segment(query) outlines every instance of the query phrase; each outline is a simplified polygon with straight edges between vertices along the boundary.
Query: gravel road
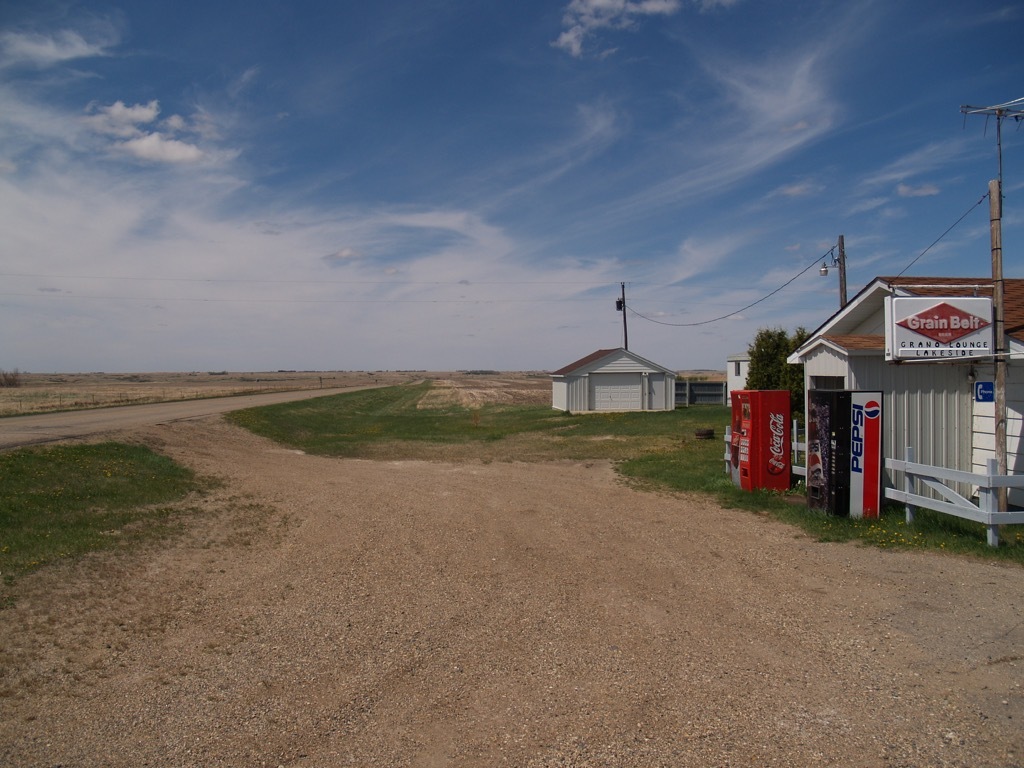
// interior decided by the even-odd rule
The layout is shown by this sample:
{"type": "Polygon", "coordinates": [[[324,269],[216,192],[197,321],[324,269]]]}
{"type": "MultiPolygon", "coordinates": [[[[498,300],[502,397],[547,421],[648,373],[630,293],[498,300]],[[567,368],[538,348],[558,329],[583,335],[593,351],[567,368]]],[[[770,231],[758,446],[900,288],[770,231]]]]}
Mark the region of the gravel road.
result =
{"type": "Polygon", "coordinates": [[[367,387],[347,387],[343,388],[288,391],[226,397],[198,399],[47,413],[0,418],[0,450],[23,446],[83,437],[108,432],[129,430],[151,425],[204,417],[247,408],[321,397],[326,395],[357,391],[367,387]]]}
{"type": "Polygon", "coordinates": [[[0,764],[7,766],[1018,766],[1024,764],[1024,569],[963,558],[820,543],[759,515],[719,508],[703,498],[644,492],[626,486],[607,463],[380,462],[318,458],[282,448],[212,417],[138,429],[131,436],[222,482],[180,538],[128,558],[97,555],[75,565],[49,568],[21,581],[18,604],[0,613],[0,764]]]}

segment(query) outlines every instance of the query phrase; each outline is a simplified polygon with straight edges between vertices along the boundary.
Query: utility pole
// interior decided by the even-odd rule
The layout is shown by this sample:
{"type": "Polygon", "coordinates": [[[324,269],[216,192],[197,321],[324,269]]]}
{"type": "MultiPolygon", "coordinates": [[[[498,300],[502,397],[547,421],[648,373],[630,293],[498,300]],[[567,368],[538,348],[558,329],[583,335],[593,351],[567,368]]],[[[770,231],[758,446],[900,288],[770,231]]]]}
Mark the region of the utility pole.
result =
{"type": "MultiPolygon", "coordinates": [[[[1001,130],[1002,121],[1008,117],[1019,121],[1024,118],[1024,98],[1004,104],[988,107],[961,106],[961,111],[964,115],[979,114],[995,117],[997,146],[998,178],[989,182],[990,214],[990,240],[993,286],[993,303],[995,346],[995,380],[994,384],[995,434],[995,450],[998,474],[1007,475],[1006,393],[1007,353],[1004,328],[1004,287],[1001,232],[1002,204],[1002,153],[1001,130]]],[[[1001,513],[1007,511],[1007,492],[1005,488],[1000,488],[997,495],[998,509],[1001,513]]]]}
{"type": "Polygon", "coordinates": [[[621,289],[621,298],[616,300],[616,309],[622,312],[624,349],[628,351],[628,337],[627,320],[626,305],[625,282],[620,283],[621,289]]]}
{"type": "MultiPolygon", "coordinates": [[[[831,266],[839,269],[839,297],[840,309],[843,309],[848,304],[845,242],[843,234],[838,236],[838,244],[830,250],[829,254],[831,257],[831,266]],[[838,249],[838,256],[834,255],[838,249]]],[[[829,269],[828,262],[824,262],[818,273],[822,276],[827,276],[829,269]]]]}
{"type": "Polygon", "coordinates": [[[847,293],[846,253],[845,252],[845,241],[843,235],[839,235],[838,240],[838,257],[839,279],[840,309],[845,308],[848,302],[847,293]]]}
{"type": "MultiPolygon", "coordinates": [[[[990,239],[993,285],[993,304],[995,347],[995,380],[994,384],[995,436],[995,448],[998,474],[1003,475],[1007,474],[1006,371],[1007,367],[1004,325],[1004,282],[1002,266],[1001,222],[1002,204],[1001,179],[989,181],[990,215],[990,239]]],[[[997,490],[998,508],[1000,512],[1008,511],[1007,488],[1002,487],[997,490]]]]}

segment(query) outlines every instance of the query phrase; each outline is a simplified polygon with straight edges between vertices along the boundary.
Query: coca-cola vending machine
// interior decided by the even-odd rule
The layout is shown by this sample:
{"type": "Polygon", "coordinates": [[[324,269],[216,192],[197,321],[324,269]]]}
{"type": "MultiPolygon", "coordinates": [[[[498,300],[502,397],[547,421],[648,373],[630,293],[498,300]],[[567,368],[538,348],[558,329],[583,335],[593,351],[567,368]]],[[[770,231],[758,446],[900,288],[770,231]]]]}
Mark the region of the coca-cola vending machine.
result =
{"type": "Polygon", "coordinates": [[[784,491],[789,489],[791,472],[790,451],[791,436],[790,423],[790,392],[786,390],[737,390],[732,392],[731,459],[733,466],[733,476],[743,490],[767,489],[784,491]]]}
{"type": "Polygon", "coordinates": [[[808,394],[807,437],[807,498],[809,507],[833,514],[861,518],[879,518],[882,500],[882,391],[811,390],[808,394]]]}

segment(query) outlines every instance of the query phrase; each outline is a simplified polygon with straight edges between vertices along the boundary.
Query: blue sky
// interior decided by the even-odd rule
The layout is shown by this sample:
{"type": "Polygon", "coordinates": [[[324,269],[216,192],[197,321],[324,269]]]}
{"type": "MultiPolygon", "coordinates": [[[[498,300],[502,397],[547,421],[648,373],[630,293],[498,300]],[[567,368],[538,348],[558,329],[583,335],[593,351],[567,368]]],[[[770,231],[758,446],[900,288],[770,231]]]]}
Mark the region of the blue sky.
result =
{"type": "MultiPolygon", "coordinates": [[[[614,304],[625,281],[630,349],[669,368],[720,368],[763,327],[818,327],[838,306],[837,274],[818,276],[821,259],[844,234],[851,296],[875,276],[899,273],[984,196],[997,168],[994,122],[960,114],[961,105],[998,105],[1024,96],[1024,4],[1009,2],[734,0],[383,0],[379,3],[192,0],[91,3],[5,0],[0,24],[0,368],[40,371],[351,369],[555,369],[595,350],[622,345],[622,318],[614,304]],[[787,288],[744,310],[799,274],[787,288]]],[[[906,272],[918,276],[990,276],[988,205],[984,202],[906,272]]],[[[1005,274],[1020,278],[1024,215],[1024,129],[1003,125],[1005,274]]]]}

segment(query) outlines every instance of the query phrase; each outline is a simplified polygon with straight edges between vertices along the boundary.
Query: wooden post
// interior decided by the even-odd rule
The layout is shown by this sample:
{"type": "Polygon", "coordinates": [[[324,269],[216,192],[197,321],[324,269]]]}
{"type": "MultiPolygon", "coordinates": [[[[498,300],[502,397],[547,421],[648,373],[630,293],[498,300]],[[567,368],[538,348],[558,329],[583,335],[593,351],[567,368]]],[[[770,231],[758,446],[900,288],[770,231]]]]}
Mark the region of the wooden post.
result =
{"type": "Polygon", "coordinates": [[[847,293],[847,280],[846,265],[845,242],[843,234],[838,236],[838,257],[839,279],[840,309],[845,308],[848,302],[847,293]]]}
{"type": "Polygon", "coordinates": [[[623,333],[624,349],[628,352],[628,335],[626,306],[625,283],[621,282],[621,299],[623,322],[623,333]]]}
{"type": "MultiPolygon", "coordinates": [[[[904,484],[905,491],[909,494],[915,491],[916,482],[909,471],[905,471],[904,484]]],[[[906,522],[908,526],[913,523],[916,509],[916,506],[908,502],[905,505],[906,522]]],[[[915,462],[914,451],[912,446],[905,447],[905,462],[915,462]]]]}
{"type": "MultiPolygon", "coordinates": [[[[982,511],[992,515],[998,511],[998,490],[1004,491],[1003,496],[1005,502],[1005,488],[999,489],[994,489],[990,486],[984,486],[979,489],[979,500],[982,511]]],[[[990,546],[999,547],[999,524],[987,524],[987,541],[990,546]]],[[[986,470],[989,478],[998,473],[996,459],[989,458],[986,463],[986,470]]]]}
{"type": "MultiPolygon", "coordinates": [[[[995,414],[995,451],[999,474],[1003,475],[1007,474],[1006,371],[1007,367],[1005,341],[1004,316],[1004,284],[1002,262],[1001,227],[1001,182],[997,179],[989,182],[990,214],[990,230],[993,288],[993,300],[995,360],[994,406],[995,414]]],[[[1001,486],[996,492],[999,512],[1007,512],[1007,489],[1001,486]]]]}

